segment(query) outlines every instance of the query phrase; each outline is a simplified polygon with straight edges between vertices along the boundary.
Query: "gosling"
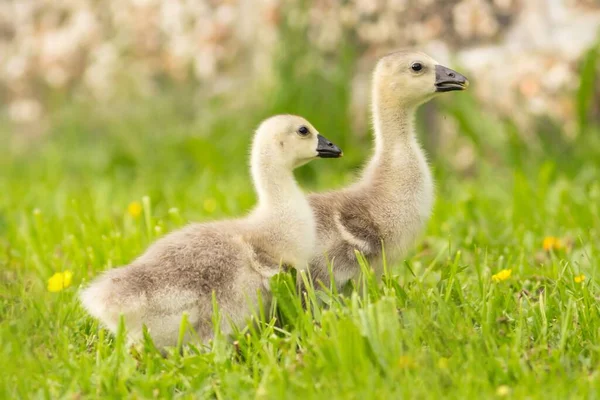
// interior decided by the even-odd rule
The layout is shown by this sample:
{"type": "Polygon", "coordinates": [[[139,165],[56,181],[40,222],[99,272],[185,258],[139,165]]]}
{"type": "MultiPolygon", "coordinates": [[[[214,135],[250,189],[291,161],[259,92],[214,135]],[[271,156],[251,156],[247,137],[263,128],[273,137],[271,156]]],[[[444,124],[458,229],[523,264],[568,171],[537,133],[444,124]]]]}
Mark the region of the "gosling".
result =
{"type": "Polygon", "coordinates": [[[309,201],[317,220],[317,247],[310,264],[310,272],[313,280],[328,283],[330,279],[327,261],[331,262],[336,287],[340,288],[359,274],[360,268],[355,255],[355,249],[362,253],[379,278],[383,271],[383,248],[388,261],[393,262],[399,259],[422,231],[431,213],[434,199],[434,187],[431,173],[424,153],[417,140],[414,127],[416,109],[440,93],[467,89],[468,79],[455,71],[441,65],[430,57],[420,52],[400,51],[386,56],[379,60],[374,73],[372,85],[372,109],[375,137],[375,147],[374,154],[356,183],[342,190],[310,195],[309,201]]]}
{"type": "MultiPolygon", "coordinates": [[[[266,304],[270,302],[269,279],[280,271],[283,266],[293,266],[304,270],[315,246],[316,231],[313,213],[304,195],[293,176],[293,170],[317,157],[334,158],[342,155],[341,149],[325,138],[306,120],[298,116],[280,115],[265,120],[256,131],[251,152],[251,172],[258,199],[258,205],[246,218],[200,224],[196,223],[169,234],[153,243],[145,253],[129,265],[107,271],[81,292],[80,299],[85,309],[111,331],[116,332],[122,314],[130,343],[140,341],[145,324],[155,344],[160,347],[176,345],[183,313],[203,343],[213,336],[213,312],[212,297],[214,293],[222,317],[219,328],[225,334],[230,333],[234,325],[239,326],[247,321],[258,304],[259,292],[266,304]]],[[[195,339],[188,334],[184,341],[195,339]]]]}

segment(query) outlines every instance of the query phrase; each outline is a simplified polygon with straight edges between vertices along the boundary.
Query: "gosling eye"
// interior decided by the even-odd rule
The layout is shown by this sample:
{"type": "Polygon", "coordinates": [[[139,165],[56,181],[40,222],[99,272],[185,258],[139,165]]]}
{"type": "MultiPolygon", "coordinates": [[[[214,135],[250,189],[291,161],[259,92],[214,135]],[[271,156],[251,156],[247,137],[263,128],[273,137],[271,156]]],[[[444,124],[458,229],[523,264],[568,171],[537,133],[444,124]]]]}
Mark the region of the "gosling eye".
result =
{"type": "Polygon", "coordinates": [[[423,68],[424,67],[422,63],[418,62],[415,62],[411,64],[411,70],[415,72],[420,72],[423,68]]]}
{"type": "Polygon", "coordinates": [[[302,137],[305,137],[309,135],[310,133],[309,129],[305,126],[301,126],[297,131],[298,135],[302,137]]]}

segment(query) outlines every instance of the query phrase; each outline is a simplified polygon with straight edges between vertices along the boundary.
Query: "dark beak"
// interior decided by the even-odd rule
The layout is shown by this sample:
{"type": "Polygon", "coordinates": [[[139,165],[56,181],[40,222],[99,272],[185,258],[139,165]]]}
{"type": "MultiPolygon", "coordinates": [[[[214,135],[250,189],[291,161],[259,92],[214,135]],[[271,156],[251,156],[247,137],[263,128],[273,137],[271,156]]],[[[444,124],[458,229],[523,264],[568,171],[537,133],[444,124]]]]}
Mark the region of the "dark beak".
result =
{"type": "Polygon", "coordinates": [[[436,79],[435,84],[436,92],[445,92],[459,90],[464,90],[468,87],[469,83],[468,79],[464,76],[457,72],[441,65],[436,65],[435,67],[436,79]]]}
{"type": "Polygon", "coordinates": [[[317,149],[318,157],[325,158],[337,158],[342,156],[343,154],[342,150],[326,138],[319,134],[317,135],[318,141],[317,149]]]}

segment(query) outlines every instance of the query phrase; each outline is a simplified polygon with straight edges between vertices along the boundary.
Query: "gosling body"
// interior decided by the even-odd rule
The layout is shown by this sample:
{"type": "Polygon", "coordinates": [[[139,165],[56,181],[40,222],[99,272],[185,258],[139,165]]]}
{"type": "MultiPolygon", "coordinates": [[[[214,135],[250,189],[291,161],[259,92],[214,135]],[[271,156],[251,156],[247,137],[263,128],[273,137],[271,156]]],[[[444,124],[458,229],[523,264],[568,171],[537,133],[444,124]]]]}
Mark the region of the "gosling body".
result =
{"type": "Polygon", "coordinates": [[[468,83],[465,77],[441,65],[423,53],[401,51],[382,58],[378,63],[373,76],[372,91],[372,111],[375,136],[375,151],[357,182],[349,187],[336,191],[309,195],[309,200],[317,221],[317,247],[310,263],[310,274],[314,281],[330,282],[329,263],[337,286],[340,287],[359,274],[360,268],[356,258],[356,251],[361,252],[379,277],[383,271],[383,248],[388,262],[395,262],[407,251],[424,228],[431,214],[434,200],[434,184],[425,154],[417,139],[414,127],[416,108],[440,92],[465,89],[468,83]]]}
{"type": "MultiPolygon", "coordinates": [[[[315,223],[312,210],[293,176],[293,169],[317,157],[336,157],[342,153],[337,147],[325,139],[304,119],[294,116],[275,116],[262,123],[255,136],[251,159],[252,176],[258,196],[258,205],[246,218],[200,224],[196,223],[169,234],[155,242],[144,254],[127,266],[107,271],[80,294],[82,304],[91,315],[97,318],[112,332],[116,332],[121,314],[124,319],[128,337],[132,342],[141,339],[145,324],[156,345],[162,347],[177,344],[182,315],[186,313],[188,322],[202,342],[213,337],[213,294],[217,302],[221,316],[219,327],[224,333],[229,333],[233,327],[243,325],[257,308],[259,294],[267,305],[270,300],[269,279],[287,265],[304,269],[315,245],[315,223]]],[[[187,334],[186,341],[195,337],[187,334]]]]}

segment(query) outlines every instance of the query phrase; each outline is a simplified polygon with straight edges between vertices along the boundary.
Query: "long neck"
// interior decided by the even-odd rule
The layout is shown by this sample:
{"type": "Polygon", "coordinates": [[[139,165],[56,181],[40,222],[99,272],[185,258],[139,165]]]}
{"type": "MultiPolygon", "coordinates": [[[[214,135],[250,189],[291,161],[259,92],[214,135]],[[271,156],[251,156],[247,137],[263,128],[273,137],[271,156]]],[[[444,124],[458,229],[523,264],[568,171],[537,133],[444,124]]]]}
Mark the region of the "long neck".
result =
{"type": "Polygon", "coordinates": [[[291,202],[301,201],[304,197],[302,192],[295,180],[292,169],[279,165],[265,154],[253,154],[252,167],[252,176],[258,199],[258,209],[266,209],[272,212],[283,208],[291,202]]]}
{"type": "Polygon", "coordinates": [[[404,163],[412,159],[413,154],[421,151],[417,143],[414,128],[414,120],[415,108],[405,107],[393,101],[389,101],[384,96],[374,91],[373,96],[373,118],[375,138],[375,152],[365,171],[365,181],[372,181],[375,176],[382,178],[382,172],[392,172],[397,168],[399,163],[404,163]]]}
{"type": "Polygon", "coordinates": [[[415,108],[407,107],[392,101],[387,101],[386,97],[374,92],[373,110],[372,108],[375,136],[375,156],[379,158],[384,157],[388,157],[394,153],[399,147],[403,147],[414,142],[415,138],[414,121],[415,108]]]}
{"type": "Polygon", "coordinates": [[[292,168],[279,165],[266,154],[253,154],[252,171],[253,180],[258,196],[258,204],[250,216],[261,230],[254,233],[268,242],[262,244],[270,255],[284,263],[304,268],[314,248],[315,234],[314,218],[309,203],[294,178],[292,168]]]}

